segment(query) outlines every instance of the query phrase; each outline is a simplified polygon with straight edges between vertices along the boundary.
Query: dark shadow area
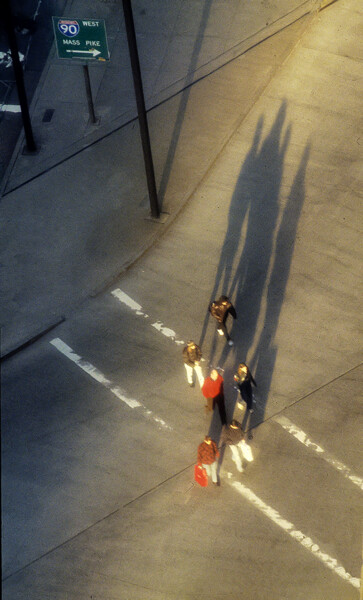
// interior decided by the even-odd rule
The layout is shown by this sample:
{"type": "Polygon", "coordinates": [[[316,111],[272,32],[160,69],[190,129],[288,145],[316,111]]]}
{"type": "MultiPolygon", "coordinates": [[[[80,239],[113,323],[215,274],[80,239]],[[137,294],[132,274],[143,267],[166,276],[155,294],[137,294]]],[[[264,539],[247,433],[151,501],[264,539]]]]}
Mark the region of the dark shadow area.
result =
{"type": "MultiPolygon", "coordinates": [[[[282,214],[279,206],[284,160],[290,137],[290,125],[286,126],[286,102],[283,102],[268,134],[262,140],[263,117],[259,119],[251,148],[243,164],[231,201],[228,225],[210,301],[223,293],[230,297],[237,311],[237,320],[227,322],[234,344],[233,348],[227,345],[224,338],[214,335],[209,355],[211,364],[224,368],[227,421],[232,418],[237,393],[233,389],[233,375],[238,363],[245,362],[249,365],[258,385],[256,392],[257,403],[254,414],[245,416],[243,428],[249,429],[263,420],[276,357],[275,337],[289,273],[297,227],[305,194],[304,182],[309,153],[309,145],[305,149],[282,214]],[[261,310],[265,310],[265,317],[257,344],[255,338],[261,316],[261,310]],[[256,348],[252,358],[246,359],[253,344],[256,348]],[[227,363],[230,353],[234,357],[233,365],[227,363]],[[221,353],[218,359],[218,351],[222,347],[221,353]]],[[[211,318],[208,312],[203,325],[199,346],[203,344],[208,324],[211,318]]],[[[214,418],[211,424],[210,435],[216,440],[217,433],[214,418]]]]}
{"type": "Polygon", "coordinates": [[[158,191],[158,196],[161,209],[163,203],[178,143],[188,101],[191,90],[191,86],[193,82],[193,76],[196,69],[203,40],[204,33],[209,16],[213,0],[206,0],[203,9],[190,63],[187,74],[185,79],[184,88],[180,96],[180,100],[178,110],[170,143],[158,191]]]}
{"type": "Polygon", "coordinates": [[[277,348],[274,341],[289,275],[291,262],[295,243],[297,228],[305,196],[305,179],[311,144],[307,144],[305,148],[284,209],[276,240],[275,253],[267,290],[267,305],[264,323],[257,345],[250,362],[256,378],[260,383],[258,390],[258,401],[255,412],[251,417],[250,428],[263,421],[275,363],[277,348]]]}

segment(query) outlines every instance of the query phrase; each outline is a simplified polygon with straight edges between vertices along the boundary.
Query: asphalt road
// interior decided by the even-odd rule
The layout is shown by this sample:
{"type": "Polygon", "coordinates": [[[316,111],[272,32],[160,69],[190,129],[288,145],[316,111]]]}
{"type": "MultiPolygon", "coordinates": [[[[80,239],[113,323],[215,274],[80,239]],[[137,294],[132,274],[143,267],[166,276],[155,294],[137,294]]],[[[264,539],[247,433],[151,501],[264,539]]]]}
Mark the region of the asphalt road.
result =
{"type": "MultiPolygon", "coordinates": [[[[304,394],[300,394],[301,379],[295,369],[295,386],[284,398],[270,393],[271,373],[259,374],[256,412],[252,416],[254,462],[238,475],[227,448],[220,468],[221,487],[201,489],[192,481],[197,446],[208,430],[216,440],[220,431],[219,416],[205,417],[199,387],[188,388],[181,359],[182,341],[201,334],[216,267],[216,252],[203,272],[195,268],[194,253],[200,253],[208,240],[195,241],[194,252],[179,254],[178,237],[201,208],[196,200],[155,248],[106,293],[84,305],[51,335],[3,364],[3,477],[8,481],[3,493],[3,577],[3,598],[35,598],[91,598],[271,598],[333,598],[356,599],[360,562],[360,502],[362,481],[348,478],[359,473],[359,391],[362,369],[354,369],[317,387],[306,377],[304,394]],[[111,292],[119,289],[140,306],[122,302],[111,292]],[[66,344],[79,358],[58,351],[66,344]],[[119,386],[117,397],[110,388],[119,386]],[[132,399],[142,404],[132,408],[132,399]],[[109,380],[105,386],[100,373],[109,380]]],[[[216,338],[214,325],[208,322],[203,343],[205,369],[211,362],[224,368],[228,416],[232,417],[235,395],[230,378],[243,346],[241,313],[232,332],[236,345],[226,355],[224,341],[216,338]]],[[[244,336],[252,335],[253,323],[244,336]]]]}
{"type": "MultiPolygon", "coordinates": [[[[333,45],[342,15],[353,32],[356,21],[348,0],[321,17],[328,29],[316,22],[236,129],[164,236],[107,290],[76,305],[57,329],[2,363],[2,421],[3,599],[8,600],[128,600],[215,599],[357,600],[361,561],[361,365],[359,268],[361,264],[359,221],[360,160],[358,130],[360,122],[358,56],[352,35],[339,36],[340,46],[333,45]],[[227,414],[232,416],[236,396],[231,377],[238,362],[246,359],[257,381],[256,409],[247,425],[254,461],[239,475],[228,450],[221,456],[220,487],[201,488],[192,480],[197,448],[207,431],[217,440],[221,429],[218,415],[205,416],[200,391],[187,385],[181,354],[183,343],[191,337],[202,344],[205,371],[211,364],[225,370],[227,414]],[[231,293],[239,317],[232,327],[233,347],[225,347],[207,313],[208,302],[223,292],[231,293]]],[[[112,252],[119,242],[117,223],[128,214],[119,202],[118,210],[107,213],[112,225],[103,232],[110,244],[101,245],[60,203],[43,249],[49,258],[48,266],[34,253],[41,276],[35,283],[44,294],[47,266],[52,269],[52,250],[63,227],[68,234],[60,252],[69,280],[90,278],[83,256],[112,252]],[[79,245],[70,245],[69,228],[74,228],[79,245]]],[[[69,293],[58,276],[57,295],[69,293]]],[[[15,260],[24,260],[18,248],[15,260]]]]}

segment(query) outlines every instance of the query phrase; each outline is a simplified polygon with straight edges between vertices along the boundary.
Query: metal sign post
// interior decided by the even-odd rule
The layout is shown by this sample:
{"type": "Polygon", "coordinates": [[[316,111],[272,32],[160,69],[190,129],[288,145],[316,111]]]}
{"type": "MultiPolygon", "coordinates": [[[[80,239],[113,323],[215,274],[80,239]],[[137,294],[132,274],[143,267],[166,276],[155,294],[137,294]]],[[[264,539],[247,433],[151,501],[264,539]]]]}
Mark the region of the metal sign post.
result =
{"type": "Polygon", "coordinates": [[[139,122],[145,165],[151,212],[152,217],[159,219],[160,215],[160,209],[158,203],[150,141],[143,90],[141,74],[138,55],[136,39],[132,10],[130,0],[123,0],[123,6],[128,43],[132,70],[139,122]]]}

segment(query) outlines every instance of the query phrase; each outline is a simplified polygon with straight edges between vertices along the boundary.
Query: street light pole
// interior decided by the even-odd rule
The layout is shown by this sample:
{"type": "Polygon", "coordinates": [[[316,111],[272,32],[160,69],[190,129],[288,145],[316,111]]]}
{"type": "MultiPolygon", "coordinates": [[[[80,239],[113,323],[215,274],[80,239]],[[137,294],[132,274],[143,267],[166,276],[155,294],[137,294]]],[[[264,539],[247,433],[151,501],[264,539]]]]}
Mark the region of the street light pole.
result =
{"type": "Polygon", "coordinates": [[[160,210],[158,202],[153,163],[151,151],[150,139],[146,113],[142,81],[138,53],[136,39],[132,9],[131,4],[131,0],[123,0],[123,8],[132,70],[139,122],[144,158],[150,204],[152,218],[160,218],[160,210]]]}
{"type": "Polygon", "coordinates": [[[29,152],[36,152],[37,150],[34,139],[29,112],[27,99],[24,82],[23,70],[19,58],[17,41],[15,35],[11,9],[10,0],[4,0],[3,9],[6,30],[12,59],[13,67],[16,83],[21,111],[26,141],[26,147],[29,152]]]}

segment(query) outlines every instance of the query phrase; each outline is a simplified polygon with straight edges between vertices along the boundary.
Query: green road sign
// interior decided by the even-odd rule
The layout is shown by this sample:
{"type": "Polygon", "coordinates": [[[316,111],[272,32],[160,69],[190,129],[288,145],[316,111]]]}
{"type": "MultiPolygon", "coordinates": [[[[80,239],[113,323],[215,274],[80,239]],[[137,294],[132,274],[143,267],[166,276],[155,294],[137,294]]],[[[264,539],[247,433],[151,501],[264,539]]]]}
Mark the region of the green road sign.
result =
{"type": "Polygon", "coordinates": [[[67,19],[60,17],[52,17],[54,31],[57,49],[58,58],[65,59],[73,59],[96,60],[102,61],[109,60],[109,56],[105,25],[105,21],[101,19],[67,19]]]}

